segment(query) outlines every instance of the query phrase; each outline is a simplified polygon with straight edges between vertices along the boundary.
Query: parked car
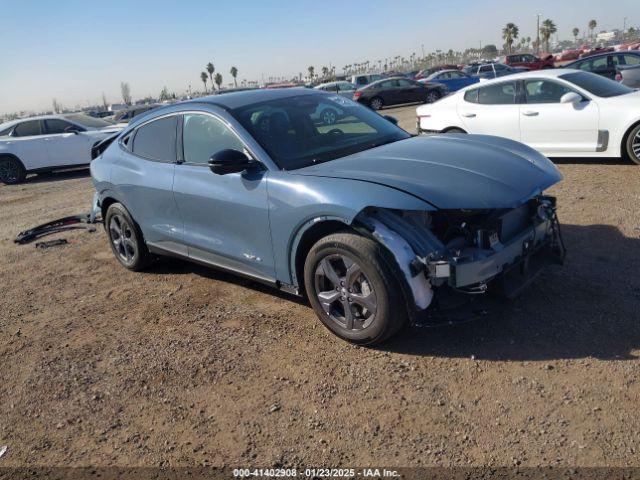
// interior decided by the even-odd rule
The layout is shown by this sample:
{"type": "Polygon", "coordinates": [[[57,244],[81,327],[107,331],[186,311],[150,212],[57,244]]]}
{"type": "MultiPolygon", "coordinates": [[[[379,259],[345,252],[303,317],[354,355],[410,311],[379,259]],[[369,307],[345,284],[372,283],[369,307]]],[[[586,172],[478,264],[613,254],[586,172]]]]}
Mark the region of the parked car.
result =
{"type": "Polygon", "coordinates": [[[616,66],[616,75],[615,80],[631,88],[638,89],[640,88],[640,64],[634,65],[616,66]]]}
{"type": "Polygon", "coordinates": [[[496,135],[520,141],[548,156],[555,157],[624,157],[640,165],[640,92],[593,73],[566,69],[528,72],[490,81],[461,90],[432,105],[419,107],[417,111],[419,132],[452,132],[496,135]]]}
{"type": "Polygon", "coordinates": [[[425,79],[418,80],[420,83],[427,82],[443,84],[446,88],[447,92],[454,92],[460,89],[478,82],[481,80],[477,77],[473,77],[459,70],[443,70],[434,73],[425,79]]]}
{"type": "Polygon", "coordinates": [[[352,98],[355,90],[357,89],[355,85],[349,82],[345,81],[338,81],[334,82],[330,82],[321,84],[314,87],[317,90],[333,93],[343,96],[346,98],[352,98]]]}
{"type": "Polygon", "coordinates": [[[447,94],[445,87],[443,85],[434,83],[422,83],[402,77],[393,77],[378,81],[357,90],[353,96],[353,100],[377,110],[387,106],[417,102],[434,102],[441,98],[447,94]]]}
{"type": "Polygon", "coordinates": [[[135,106],[119,111],[114,114],[113,121],[118,124],[126,124],[130,121],[137,116],[159,107],[162,105],[158,104],[151,104],[149,105],[141,105],[135,106]]]}
{"type": "Polygon", "coordinates": [[[381,74],[361,74],[357,75],[352,75],[350,79],[350,83],[356,86],[356,88],[360,88],[367,85],[371,83],[385,78],[385,75],[381,74]]]}
{"type": "Polygon", "coordinates": [[[554,68],[554,60],[552,55],[548,54],[542,58],[526,53],[516,54],[506,55],[504,58],[504,64],[513,67],[523,67],[530,70],[534,70],[550,68],[554,68]]]}
{"type": "Polygon", "coordinates": [[[418,80],[421,79],[426,78],[436,72],[444,70],[454,70],[459,68],[455,65],[445,64],[427,68],[420,71],[415,75],[414,79],[418,80]]]}
{"type": "Polygon", "coordinates": [[[499,63],[486,63],[484,64],[474,65],[466,67],[463,72],[468,75],[477,77],[481,79],[492,79],[526,71],[527,69],[520,67],[512,67],[499,63]]]}
{"type": "Polygon", "coordinates": [[[41,116],[7,122],[0,125],[0,182],[7,184],[23,183],[28,173],[46,172],[88,164],[91,159],[91,150],[94,145],[120,129],[111,123],[80,113],[41,116]]]}
{"type": "Polygon", "coordinates": [[[297,295],[305,294],[321,322],[337,336],[358,344],[378,343],[393,335],[406,324],[428,321],[434,297],[446,302],[447,292],[474,298],[515,271],[520,281],[504,283],[519,288],[532,280],[537,262],[549,263],[549,255],[561,255],[554,199],[542,193],[563,178],[554,165],[536,151],[511,140],[482,136],[465,139],[414,137],[373,111],[347,99],[309,89],[259,90],[199,99],[159,109],[132,124],[100,151],[91,163],[96,209],[102,211],[108,241],[117,260],[129,270],[142,270],[158,255],[173,255],[242,275],[297,295]],[[309,116],[323,103],[337,104],[348,111],[349,122],[328,126],[316,125],[309,116]],[[259,120],[266,114],[271,117],[266,132],[259,120]]]}
{"type": "Polygon", "coordinates": [[[616,75],[616,67],[628,65],[638,65],[640,62],[640,51],[628,51],[624,52],[608,52],[587,57],[568,64],[564,68],[577,69],[594,73],[604,76],[611,79],[615,79],[616,75]]]}

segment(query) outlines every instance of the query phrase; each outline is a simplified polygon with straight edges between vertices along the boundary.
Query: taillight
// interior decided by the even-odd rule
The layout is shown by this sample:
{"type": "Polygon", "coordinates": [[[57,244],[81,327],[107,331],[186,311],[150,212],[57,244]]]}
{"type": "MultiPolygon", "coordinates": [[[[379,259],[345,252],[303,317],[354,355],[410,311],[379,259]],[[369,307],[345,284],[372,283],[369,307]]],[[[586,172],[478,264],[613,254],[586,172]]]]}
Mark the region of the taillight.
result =
{"type": "Polygon", "coordinates": [[[616,73],[615,78],[615,80],[619,82],[622,81],[622,77],[621,73],[616,73]]]}
{"type": "Polygon", "coordinates": [[[353,100],[357,100],[361,97],[362,93],[363,92],[357,91],[355,91],[353,96],[353,100]]]}

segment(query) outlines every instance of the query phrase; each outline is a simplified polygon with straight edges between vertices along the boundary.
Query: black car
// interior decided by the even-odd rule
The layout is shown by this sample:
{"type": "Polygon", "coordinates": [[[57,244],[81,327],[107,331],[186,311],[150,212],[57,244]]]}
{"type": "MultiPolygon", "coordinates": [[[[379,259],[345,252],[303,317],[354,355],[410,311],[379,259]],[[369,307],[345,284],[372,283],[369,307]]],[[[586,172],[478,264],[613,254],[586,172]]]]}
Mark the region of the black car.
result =
{"type": "Polygon", "coordinates": [[[127,123],[137,116],[159,107],[162,106],[159,104],[152,104],[148,105],[140,105],[121,110],[115,113],[114,118],[115,123],[127,123]]]}
{"type": "Polygon", "coordinates": [[[446,95],[446,90],[443,85],[432,83],[422,83],[403,77],[394,77],[377,81],[359,89],[354,94],[353,99],[364,105],[368,106],[374,110],[378,110],[386,106],[409,103],[420,102],[431,103],[446,95]]]}
{"type": "Polygon", "coordinates": [[[616,67],[620,67],[628,65],[636,65],[640,63],[640,51],[622,51],[620,52],[610,52],[589,56],[570,63],[564,66],[564,68],[577,69],[590,72],[601,75],[614,80],[616,76],[616,67]]]}

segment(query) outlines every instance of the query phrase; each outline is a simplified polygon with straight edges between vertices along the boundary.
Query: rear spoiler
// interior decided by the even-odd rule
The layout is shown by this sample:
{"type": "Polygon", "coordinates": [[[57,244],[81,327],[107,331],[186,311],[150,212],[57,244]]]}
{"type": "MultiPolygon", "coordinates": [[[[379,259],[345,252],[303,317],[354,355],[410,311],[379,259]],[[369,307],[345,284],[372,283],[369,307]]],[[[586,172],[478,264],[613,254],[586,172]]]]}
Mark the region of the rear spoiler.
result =
{"type": "Polygon", "coordinates": [[[91,150],[91,158],[92,160],[96,158],[102,154],[107,148],[120,134],[120,132],[118,132],[102,140],[94,145],[91,150]]]}

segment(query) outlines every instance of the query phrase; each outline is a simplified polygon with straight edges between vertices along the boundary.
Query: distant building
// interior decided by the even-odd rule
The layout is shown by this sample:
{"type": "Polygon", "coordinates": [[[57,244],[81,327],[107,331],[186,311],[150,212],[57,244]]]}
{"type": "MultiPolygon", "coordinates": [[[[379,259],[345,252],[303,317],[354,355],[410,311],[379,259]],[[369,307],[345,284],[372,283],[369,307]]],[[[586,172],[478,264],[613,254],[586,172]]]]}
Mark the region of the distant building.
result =
{"type": "Polygon", "coordinates": [[[595,38],[596,42],[606,42],[614,40],[618,37],[619,33],[618,30],[614,30],[610,31],[604,31],[597,34],[595,38]]]}
{"type": "Polygon", "coordinates": [[[111,104],[108,108],[109,111],[116,112],[128,108],[128,105],[124,104],[111,104]]]}

